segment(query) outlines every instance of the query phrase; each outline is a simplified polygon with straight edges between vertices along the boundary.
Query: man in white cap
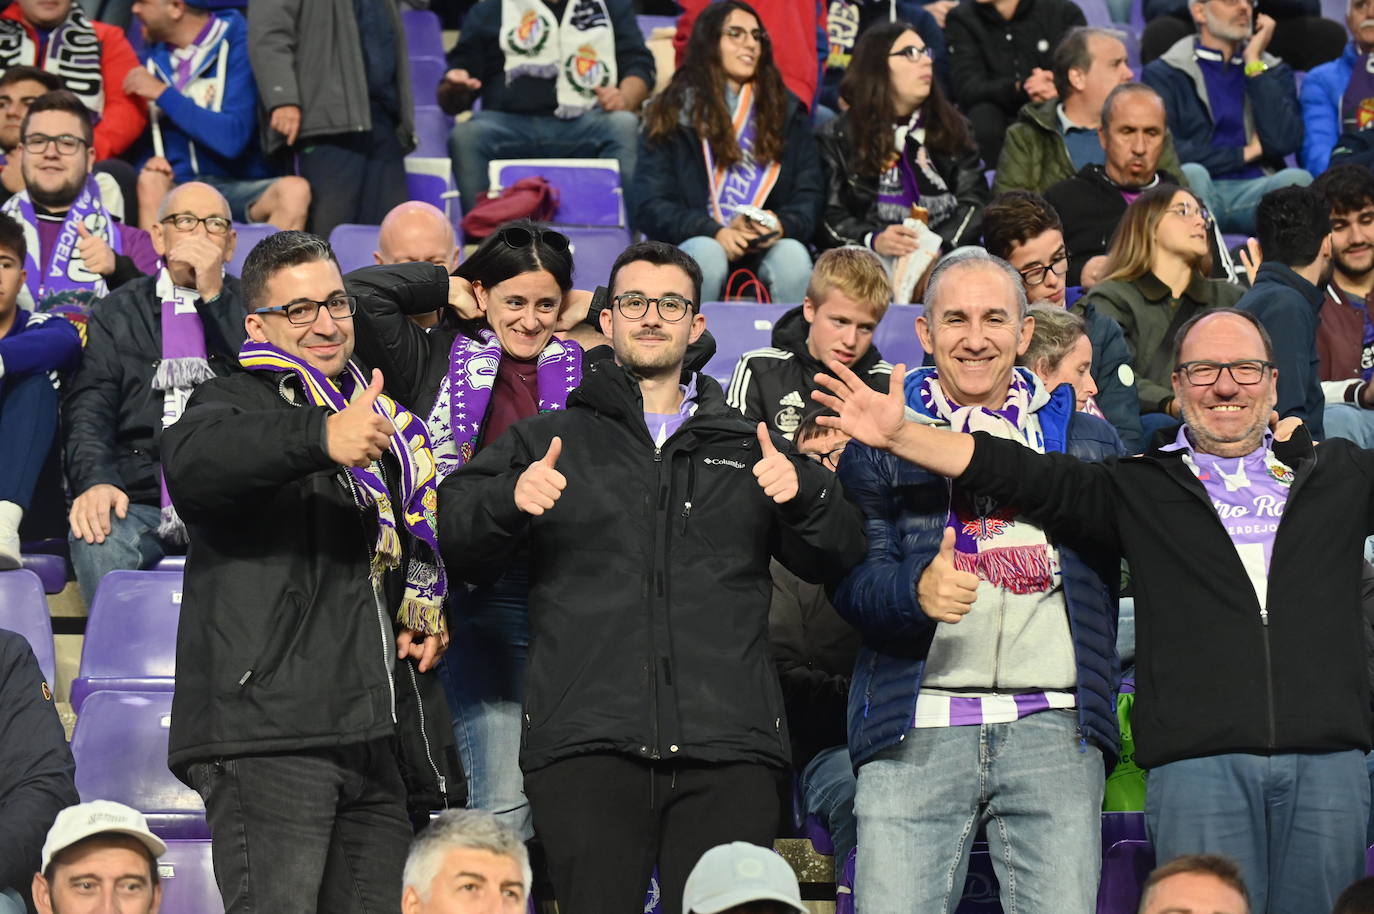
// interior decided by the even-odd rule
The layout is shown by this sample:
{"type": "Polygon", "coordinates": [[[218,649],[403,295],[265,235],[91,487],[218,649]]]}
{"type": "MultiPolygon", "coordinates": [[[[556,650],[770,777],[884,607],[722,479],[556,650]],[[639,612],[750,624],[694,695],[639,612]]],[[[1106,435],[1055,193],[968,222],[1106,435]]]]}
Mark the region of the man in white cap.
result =
{"type": "Polygon", "coordinates": [[[789,864],[772,850],[744,842],[732,842],[711,848],[699,860],[688,877],[685,887],[683,905],[684,914],[805,914],[796,877],[789,864]]]}
{"type": "Polygon", "coordinates": [[[142,814],[120,803],[99,800],[68,807],[59,813],[42,848],[42,869],[33,877],[32,894],[38,914],[78,914],[82,912],[118,910],[121,914],[156,914],[162,901],[156,859],[167,851],[165,843],[150,831],[142,814]]]}

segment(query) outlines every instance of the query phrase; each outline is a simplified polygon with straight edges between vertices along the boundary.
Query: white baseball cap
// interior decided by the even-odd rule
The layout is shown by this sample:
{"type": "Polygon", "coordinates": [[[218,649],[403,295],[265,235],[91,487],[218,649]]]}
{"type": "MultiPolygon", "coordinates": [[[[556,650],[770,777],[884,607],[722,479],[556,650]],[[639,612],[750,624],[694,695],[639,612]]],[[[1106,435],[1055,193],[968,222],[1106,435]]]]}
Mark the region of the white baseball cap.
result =
{"type": "Polygon", "coordinates": [[[105,800],[96,800],[65,808],[58,815],[47,835],[42,851],[42,863],[40,872],[46,872],[54,856],[77,843],[98,834],[113,833],[130,836],[144,844],[156,859],[167,851],[166,844],[149,830],[144,817],[141,813],[123,804],[105,800]]]}
{"type": "Polygon", "coordinates": [[[796,877],[790,865],[772,850],[743,842],[734,842],[709,849],[695,865],[686,882],[682,910],[696,914],[714,914],[745,903],[759,901],[776,901],[788,905],[801,914],[805,914],[796,877]]]}

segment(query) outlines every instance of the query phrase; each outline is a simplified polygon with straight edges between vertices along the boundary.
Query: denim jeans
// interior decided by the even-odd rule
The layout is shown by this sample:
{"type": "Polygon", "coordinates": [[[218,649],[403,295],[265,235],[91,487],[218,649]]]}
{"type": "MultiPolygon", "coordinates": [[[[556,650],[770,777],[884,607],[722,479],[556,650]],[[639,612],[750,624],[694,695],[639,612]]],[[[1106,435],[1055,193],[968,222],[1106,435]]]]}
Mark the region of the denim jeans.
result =
{"type": "Polygon", "coordinates": [[[307,752],[223,759],[189,765],[188,776],[205,803],[211,834],[215,876],[228,914],[275,912],[358,914],[398,910],[404,865],[412,833],[406,810],[406,792],[390,739],[307,752]]]}
{"type": "Polygon", "coordinates": [[[1350,404],[1327,404],[1323,411],[1323,425],[1326,438],[1345,438],[1366,449],[1374,448],[1374,410],[1366,410],[1350,404]]]}
{"type": "Polygon", "coordinates": [[[1369,816],[1370,785],[1363,752],[1351,750],[1328,753],[1291,753],[1268,756],[1233,753],[1170,762],[1148,771],[1146,806],[1147,823],[1159,862],[1184,854],[1207,853],[1224,855],[1239,863],[1250,897],[1250,910],[1272,914],[1303,914],[1331,910],[1339,892],[1364,875],[1366,830],[1369,816]]]}
{"type": "Polygon", "coordinates": [[[59,405],[58,395],[46,373],[0,376],[0,501],[12,502],[27,510],[40,474],[48,457],[57,428],[59,405]]]}
{"type": "Polygon", "coordinates": [[[456,123],[449,138],[449,149],[464,212],[471,210],[488,187],[488,166],[492,159],[523,158],[596,157],[618,159],[622,189],[630,187],[637,156],[639,117],[628,111],[609,112],[593,107],[577,118],[563,119],[548,115],[515,114],[487,109],[476,111],[468,121],[456,123]]]}
{"type": "Polygon", "coordinates": [[[26,908],[19,893],[12,889],[4,888],[0,887],[0,914],[26,914],[26,908]]]}
{"type": "Polygon", "coordinates": [[[533,835],[528,802],[523,791],[523,778],[519,763],[525,663],[528,652],[528,570],[515,565],[494,584],[456,595],[450,605],[450,646],[441,665],[441,678],[449,705],[455,739],[468,781],[468,808],[487,810],[527,840],[533,835]]]}
{"type": "Polygon", "coordinates": [[[101,544],[89,543],[69,533],[69,539],[72,561],[78,582],[87,606],[92,605],[98,584],[108,572],[116,570],[136,570],[150,568],[167,553],[167,549],[156,533],[160,518],[160,507],[130,503],[126,517],[121,519],[111,511],[111,531],[101,544]]]}
{"type": "Polygon", "coordinates": [[[857,822],[854,806],[857,781],[852,766],[847,746],[838,746],[821,751],[805,767],[799,779],[804,809],[807,815],[816,815],[825,823],[834,847],[834,859],[840,867],[857,844],[857,822]]]}
{"type": "Polygon", "coordinates": [[[1284,168],[1271,175],[1241,180],[1214,179],[1206,168],[1196,163],[1184,163],[1181,169],[1189,185],[1211,212],[1223,233],[1253,234],[1256,230],[1255,211],[1260,199],[1270,191],[1293,185],[1305,186],[1311,183],[1313,177],[1301,168],[1284,168]]]}
{"type": "MultiPolygon", "coordinates": [[[[796,239],[782,238],[765,252],[755,269],[759,279],[769,290],[773,303],[801,304],[810,278],[813,263],[805,245],[796,239]]],[[[678,246],[698,262],[703,274],[701,298],[703,302],[720,301],[732,268],[740,266],[738,262],[728,262],[724,249],[713,237],[693,236],[678,246]]]]}
{"type": "Polygon", "coordinates": [[[971,846],[980,825],[985,824],[992,862],[1000,886],[1002,910],[1019,914],[1094,914],[1100,867],[1100,815],[1104,784],[1104,763],[1098,748],[1079,744],[1076,710],[1047,710],[1010,723],[910,729],[903,739],[860,767],[856,800],[859,829],[855,895],[858,914],[949,914],[956,909],[964,889],[971,846]]]}

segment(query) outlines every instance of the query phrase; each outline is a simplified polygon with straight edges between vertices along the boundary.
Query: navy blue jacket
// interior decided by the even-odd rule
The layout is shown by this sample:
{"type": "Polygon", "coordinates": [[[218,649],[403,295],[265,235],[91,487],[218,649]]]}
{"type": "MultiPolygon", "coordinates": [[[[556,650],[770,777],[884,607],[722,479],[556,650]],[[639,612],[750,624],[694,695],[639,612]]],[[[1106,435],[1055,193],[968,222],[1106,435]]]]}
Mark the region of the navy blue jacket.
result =
{"type": "Polygon", "coordinates": [[[1267,260],[1258,269],[1254,284],[1237,303],[1237,307],[1250,311],[1265,327],[1273,342],[1275,364],[1278,368],[1277,409],[1281,417],[1298,416],[1316,441],[1323,438],[1324,393],[1321,384],[1321,368],[1316,339],[1320,311],[1325,299],[1322,290],[1294,272],[1289,266],[1267,260]]]}
{"type": "Polygon", "coordinates": [[[81,364],[82,350],[81,336],[73,324],[59,315],[50,313],[36,313],[19,308],[9,334],[0,339],[0,375],[14,376],[40,372],[72,372],[81,364]]]}
{"type": "Polygon", "coordinates": [[[1142,451],[1146,443],[1140,420],[1138,397],[1131,365],[1131,352],[1119,324],[1109,316],[1099,313],[1092,302],[1081,300],[1071,308],[1084,319],[1086,332],[1093,349],[1091,374],[1099,389],[1095,397],[1098,406],[1119,435],[1127,453],[1134,454],[1142,451]]]}
{"type": "MultiPolygon", "coordinates": [[[[901,739],[911,728],[925,663],[938,624],[920,608],[916,583],[938,552],[949,513],[951,482],[886,453],[854,442],[846,450],[837,472],[848,496],[863,509],[868,542],[866,557],[836,588],[832,601],[839,612],[864,635],[849,693],[849,749],[856,768],[901,739]]],[[[1115,701],[1119,671],[1115,647],[1119,570],[1115,555],[1074,551],[1057,542],[1078,672],[1076,691],[1080,738],[1094,742],[1107,756],[1116,756],[1119,737],[1115,701]]],[[[1124,453],[1119,440],[1109,424],[1095,417],[1074,411],[1074,395],[1069,385],[1061,385],[1037,414],[1049,449],[1094,462],[1124,453]]]]}

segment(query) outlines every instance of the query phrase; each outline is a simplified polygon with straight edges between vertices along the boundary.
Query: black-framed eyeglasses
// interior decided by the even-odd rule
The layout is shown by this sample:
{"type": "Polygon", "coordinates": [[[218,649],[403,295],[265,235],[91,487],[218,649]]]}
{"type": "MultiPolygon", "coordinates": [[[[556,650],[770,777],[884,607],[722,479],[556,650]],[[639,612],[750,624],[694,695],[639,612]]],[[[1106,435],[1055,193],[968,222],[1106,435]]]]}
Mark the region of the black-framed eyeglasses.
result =
{"type": "Polygon", "coordinates": [[[651,298],[637,293],[624,293],[614,298],[613,302],[622,315],[628,319],[635,320],[643,318],[648,312],[649,305],[654,303],[661,319],[667,322],[676,322],[682,319],[694,305],[688,298],[675,294],[670,294],[656,298],[651,298]]]}
{"type": "Polygon", "coordinates": [[[730,26],[723,29],[723,35],[732,41],[738,43],[743,41],[746,36],[753,38],[756,43],[763,44],[769,40],[768,32],[761,28],[747,29],[741,26],[730,26]]]}
{"type": "Polygon", "coordinates": [[[315,322],[322,307],[326,307],[331,318],[335,320],[349,319],[356,312],[357,300],[353,295],[337,295],[326,301],[316,301],[308,299],[298,299],[283,305],[258,308],[251,313],[257,314],[282,313],[292,325],[309,325],[315,322]]]}
{"type": "Polygon", "coordinates": [[[914,62],[918,61],[923,57],[933,59],[933,51],[927,46],[922,46],[910,45],[900,50],[888,53],[888,57],[903,57],[910,61],[914,62]]]}
{"type": "Polygon", "coordinates": [[[1067,271],[1067,261],[1068,257],[1067,253],[1062,253],[1048,264],[1034,266],[1018,272],[1026,286],[1037,286],[1043,283],[1050,271],[1059,276],[1065,275],[1067,271]]]}
{"type": "Polygon", "coordinates": [[[1218,362],[1206,360],[1195,360],[1178,364],[1173,371],[1182,374],[1189,384],[1196,386],[1211,386],[1218,381],[1223,369],[1228,371],[1233,381],[1239,385],[1257,384],[1264,379],[1267,372],[1275,367],[1273,362],[1262,360],[1243,360],[1231,362],[1218,362]]]}
{"type": "MultiPolygon", "coordinates": [[[[500,239],[508,246],[516,249],[530,246],[535,242],[536,234],[530,230],[519,226],[503,228],[499,233],[500,239]]],[[[566,236],[556,231],[547,229],[538,231],[538,241],[553,250],[562,253],[570,250],[570,242],[566,236]]]]}
{"type": "Polygon", "coordinates": [[[807,452],[806,456],[820,463],[833,471],[837,471],[838,462],[846,447],[848,442],[826,452],[807,452]]]}
{"type": "Polygon", "coordinates": [[[53,136],[39,133],[33,133],[25,136],[22,142],[25,151],[32,155],[40,155],[45,152],[50,142],[55,144],[60,155],[70,156],[75,154],[84,147],[88,145],[84,138],[66,134],[53,136]]]}
{"type": "Polygon", "coordinates": [[[221,236],[227,234],[232,226],[231,220],[219,215],[213,215],[205,217],[198,217],[189,213],[176,213],[168,216],[160,220],[161,224],[173,226],[180,233],[189,233],[194,231],[198,225],[204,224],[207,234],[221,236]]]}

